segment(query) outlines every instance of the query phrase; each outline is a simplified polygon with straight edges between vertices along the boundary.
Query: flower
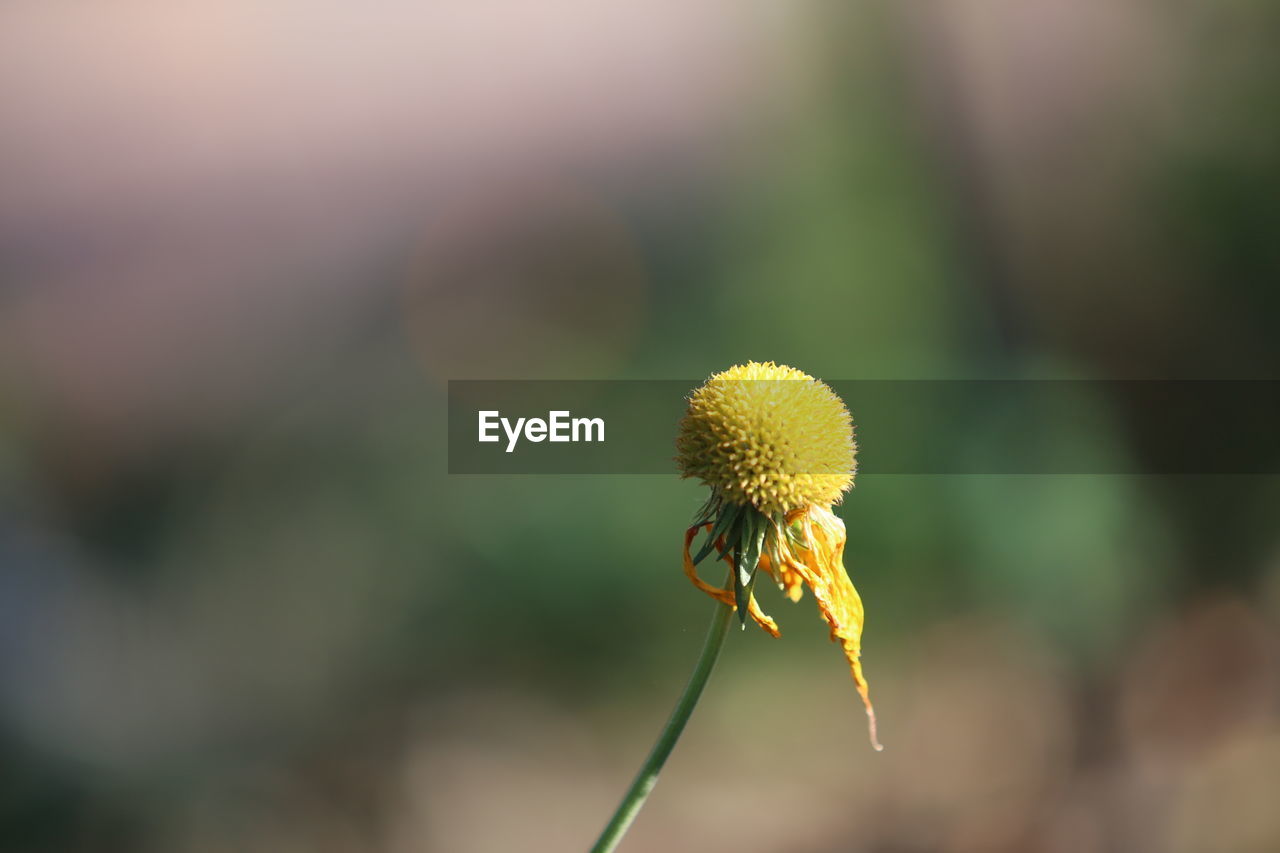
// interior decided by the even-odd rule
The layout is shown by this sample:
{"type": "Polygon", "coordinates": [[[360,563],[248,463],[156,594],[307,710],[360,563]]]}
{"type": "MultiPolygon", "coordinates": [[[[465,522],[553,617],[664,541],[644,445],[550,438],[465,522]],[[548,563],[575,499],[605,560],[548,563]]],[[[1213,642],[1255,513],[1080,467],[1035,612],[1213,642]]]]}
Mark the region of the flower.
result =
{"type": "Polygon", "coordinates": [[[840,643],[868,715],[871,744],[879,751],[874,712],[860,660],[864,609],[860,598],[843,566],[846,527],[831,509],[852,485],[856,468],[856,447],[851,416],[840,398],[824,383],[796,369],[767,362],[749,362],[713,375],[692,394],[677,437],[677,460],[682,476],[698,478],[711,488],[710,497],[684,536],[684,570],[696,587],[736,610],[744,627],[747,615],[772,636],[781,636],[776,623],[762,611],[753,594],[757,571],[763,569],[793,602],[800,600],[805,585],[811,590],[834,641],[840,643]],[[732,583],[720,589],[699,578],[697,565],[713,551],[730,566],[732,583]],[[691,552],[696,537],[705,530],[706,537],[697,554],[691,552]]]}

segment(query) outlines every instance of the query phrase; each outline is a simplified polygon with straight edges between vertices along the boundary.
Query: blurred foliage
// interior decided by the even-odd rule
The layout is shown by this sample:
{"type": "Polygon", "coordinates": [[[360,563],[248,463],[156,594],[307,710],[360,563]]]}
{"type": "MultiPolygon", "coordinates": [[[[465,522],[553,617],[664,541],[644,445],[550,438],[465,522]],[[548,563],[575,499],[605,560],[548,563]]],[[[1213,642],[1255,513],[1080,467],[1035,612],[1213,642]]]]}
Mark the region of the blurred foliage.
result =
{"type": "MultiPolygon", "coordinates": [[[[443,379],[476,376],[698,377],[747,358],[780,360],[825,378],[1275,375],[1280,171],[1271,4],[1190,4],[1162,27],[1165,43],[1130,45],[1119,72],[1162,68],[1177,117],[1143,124],[1142,155],[1069,196],[1032,132],[984,149],[983,115],[936,101],[918,39],[936,12],[808,7],[775,22],[773,83],[693,182],[652,167],[639,180],[576,176],[492,210],[444,255],[416,237],[421,211],[404,212],[362,269],[350,314],[280,334],[280,370],[235,375],[256,393],[227,397],[194,374],[160,417],[148,409],[100,430],[17,360],[4,367],[0,417],[0,846],[9,851],[474,850],[582,848],[612,805],[696,652],[708,605],[679,574],[680,535],[704,497],[699,486],[670,477],[452,477],[446,474],[443,379]]],[[[629,848],[779,850],[1264,850],[1280,843],[1267,792],[1280,780],[1277,662],[1280,576],[1276,477],[871,477],[863,477],[840,509],[850,533],[846,562],[868,606],[864,657],[888,749],[882,761],[861,744],[858,700],[811,604],[762,596],[785,638],[739,635],[629,848]]],[[[1063,439],[1138,457],[1155,423],[1102,399],[1063,439]]],[[[989,434],[977,423],[956,431],[950,453],[990,453],[989,434]]],[[[1081,138],[1107,137],[1110,106],[1079,117],[1081,138]]]]}

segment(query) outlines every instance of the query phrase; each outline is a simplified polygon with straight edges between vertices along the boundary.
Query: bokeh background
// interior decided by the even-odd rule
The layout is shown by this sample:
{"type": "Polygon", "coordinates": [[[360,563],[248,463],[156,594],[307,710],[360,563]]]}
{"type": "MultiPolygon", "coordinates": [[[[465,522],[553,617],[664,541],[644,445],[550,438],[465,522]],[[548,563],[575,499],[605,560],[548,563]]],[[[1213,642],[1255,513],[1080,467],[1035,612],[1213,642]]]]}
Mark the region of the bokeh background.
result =
{"type": "MultiPolygon", "coordinates": [[[[582,851],[594,839],[668,711],[698,650],[710,604],[680,576],[678,544],[703,490],[672,477],[451,477],[446,474],[444,383],[451,378],[678,378],[702,376],[746,358],[775,359],[827,378],[1275,378],[1280,367],[1280,55],[1274,50],[1280,7],[1260,0],[974,0],[771,4],[700,0],[408,3],[8,0],[0,9],[0,850],[143,852],[582,851]]],[[[865,659],[887,751],[869,750],[857,695],[811,604],[764,596],[785,637],[735,633],[704,701],[623,850],[908,851],[1268,851],[1280,849],[1280,544],[1275,476],[866,476],[843,505],[850,570],[868,605],[865,659]]],[[[1099,400],[1085,437],[1135,457],[1161,426],[1120,401],[1099,400]]],[[[971,428],[947,437],[959,453],[985,439],[971,428]]]]}

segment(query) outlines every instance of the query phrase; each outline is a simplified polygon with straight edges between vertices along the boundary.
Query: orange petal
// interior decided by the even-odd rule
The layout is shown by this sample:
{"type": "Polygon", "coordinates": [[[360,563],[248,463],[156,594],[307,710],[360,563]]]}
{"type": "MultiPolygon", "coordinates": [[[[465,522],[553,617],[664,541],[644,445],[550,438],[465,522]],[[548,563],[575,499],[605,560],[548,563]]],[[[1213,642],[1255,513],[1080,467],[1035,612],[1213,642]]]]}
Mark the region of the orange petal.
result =
{"type": "MultiPolygon", "coordinates": [[[[719,601],[736,610],[735,597],[731,588],[720,588],[709,585],[699,577],[690,552],[692,541],[703,526],[693,526],[686,531],[683,552],[683,564],[685,573],[697,588],[719,601]]],[[[752,594],[749,603],[748,613],[759,626],[774,637],[780,637],[780,632],[774,620],[764,613],[752,594]]],[[[727,556],[723,559],[732,566],[732,558],[727,556]]],[[[711,524],[704,527],[710,528],[711,524]]]]}
{"type": "Polygon", "coordinates": [[[802,560],[794,562],[789,567],[801,575],[812,591],[821,613],[830,628],[832,640],[839,642],[845,654],[857,689],[864,703],[869,722],[870,739],[875,749],[883,749],[876,737],[876,719],[860,660],[860,642],[864,618],[863,604],[843,565],[843,553],[846,541],[844,523],[828,509],[813,506],[805,521],[806,533],[811,548],[799,549],[802,560]]]}
{"type": "Polygon", "coordinates": [[[711,525],[692,526],[686,531],[683,552],[683,565],[685,574],[699,590],[724,603],[734,607],[735,602],[732,591],[712,586],[703,581],[698,575],[690,551],[692,541],[704,526],[709,529],[711,525]]]}
{"type": "Polygon", "coordinates": [[[782,562],[775,567],[767,554],[761,555],[760,562],[760,568],[776,578],[782,586],[785,595],[793,602],[799,601],[803,594],[803,580],[800,574],[791,568],[787,560],[790,555],[784,552],[781,556],[782,562]]]}

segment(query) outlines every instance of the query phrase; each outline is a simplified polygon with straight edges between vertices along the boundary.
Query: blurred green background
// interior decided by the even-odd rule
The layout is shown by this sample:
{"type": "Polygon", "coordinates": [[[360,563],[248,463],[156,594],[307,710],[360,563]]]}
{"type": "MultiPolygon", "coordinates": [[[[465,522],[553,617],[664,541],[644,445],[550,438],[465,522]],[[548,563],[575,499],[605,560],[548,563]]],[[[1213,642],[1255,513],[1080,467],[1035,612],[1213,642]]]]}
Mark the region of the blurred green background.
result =
{"type": "MultiPolygon", "coordinates": [[[[443,383],[452,378],[681,378],[769,358],[826,378],[1275,378],[1280,364],[1280,127],[1274,2],[989,1],[833,4],[603,3],[390,5],[376,16],[356,5],[126,2],[98,6],[13,2],[0,9],[0,849],[7,851],[555,851],[587,849],[641,760],[695,658],[711,605],[680,576],[679,544],[704,490],[672,476],[448,477],[443,383]]],[[[838,510],[850,529],[846,563],[868,607],[864,658],[887,751],[869,750],[859,700],[811,602],[762,596],[785,635],[734,634],[708,693],[623,850],[850,851],[1266,851],[1280,849],[1280,543],[1275,476],[865,476],[838,510]]],[[[1161,425],[1117,401],[1099,400],[1079,438],[1137,457],[1161,425]]],[[[972,425],[948,437],[957,454],[989,446],[972,425]]]]}

